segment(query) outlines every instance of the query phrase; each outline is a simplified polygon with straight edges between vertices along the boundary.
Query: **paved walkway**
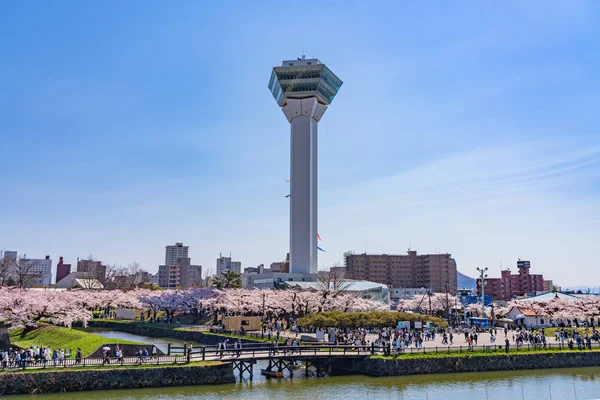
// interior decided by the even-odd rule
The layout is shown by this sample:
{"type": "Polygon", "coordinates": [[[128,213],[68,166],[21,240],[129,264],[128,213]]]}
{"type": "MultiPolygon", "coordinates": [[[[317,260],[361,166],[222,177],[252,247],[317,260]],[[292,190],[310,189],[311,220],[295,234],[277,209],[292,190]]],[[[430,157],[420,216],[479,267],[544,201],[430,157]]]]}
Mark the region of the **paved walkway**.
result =
{"type": "MultiPolygon", "coordinates": [[[[448,345],[455,346],[467,346],[467,343],[465,339],[464,333],[454,333],[453,342],[454,343],[446,345],[441,343],[443,338],[443,334],[436,334],[435,341],[423,341],[423,348],[447,347],[448,345]]],[[[488,345],[504,345],[505,340],[504,331],[502,330],[498,330],[498,335],[496,338],[495,343],[492,342],[490,333],[483,332],[478,334],[477,346],[488,345]]],[[[316,338],[316,333],[301,333],[297,335],[294,333],[286,332],[281,337],[298,338],[302,336],[309,336],[316,338]]],[[[378,334],[368,334],[366,339],[372,342],[378,339],[378,334]]],[[[511,342],[511,346],[514,343],[512,338],[514,331],[508,330],[508,337],[511,342]]],[[[327,339],[329,335],[325,334],[325,339],[327,339]]],[[[555,340],[551,337],[551,341],[555,340]]]]}

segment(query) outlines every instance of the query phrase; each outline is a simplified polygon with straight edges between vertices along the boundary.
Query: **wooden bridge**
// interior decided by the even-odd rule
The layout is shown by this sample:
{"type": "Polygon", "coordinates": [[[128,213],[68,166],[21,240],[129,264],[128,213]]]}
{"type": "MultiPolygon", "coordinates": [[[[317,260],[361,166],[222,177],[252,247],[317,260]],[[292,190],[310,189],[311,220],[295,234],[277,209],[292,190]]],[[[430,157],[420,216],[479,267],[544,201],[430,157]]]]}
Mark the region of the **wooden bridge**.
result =
{"type": "Polygon", "coordinates": [[[240,378],[247,372],[252,379],[254,366],[260,360],[268,361],[267,373],[282,373],[287,370],[292,378],[300,362],[307,375],[312,368],[318,376],[330,372],[332,361],[343,359],[360,359],[376,353],[382,353],[387,350],[378,346],[330,345],[277,346],[266,345],[254,345],[237,349],[232,348],[220,349],[214,346],[209,346],[198,348],[180,347],[176,348],[170,347],[168,352],[181,351],[187,355],[190,361],[208,361],[213,360],[233,363],[233,370],[239,373],[240,378]]]}
{"type": "Polygon", "coordinates": [[[239,372],[241,378],[246,371],[252,379],[254,365],[260,360],[268,360],[267,372],[280,373],[287,370],[290,376],[294,376],[294,369],[298,367],[299,360],[308,375],[310,369],[316,370],[317,375],[322,375],[330,370],[332,360],[343,358],[362,358],[381,351],[382,347],[350,346],[344,345],[282,346],[272,346],[268,344],[253,344],[240,349],[229,348],[220,350],[215,346],[194,347],[190,346],[179,347],[169,346],[167,355],[143,355],[120,357],[90,357],[78,359],[68,358],[61,360],[54,360],[30,359],[18,361],[12,360],[6,363],[1,363],[0,370],[63,368],[72,368],[92,366],[100,366],[108,368],[126,365],[170,364],[187,363],[199,361],[219,361],[232,363],[233,370],[239,372]]]}

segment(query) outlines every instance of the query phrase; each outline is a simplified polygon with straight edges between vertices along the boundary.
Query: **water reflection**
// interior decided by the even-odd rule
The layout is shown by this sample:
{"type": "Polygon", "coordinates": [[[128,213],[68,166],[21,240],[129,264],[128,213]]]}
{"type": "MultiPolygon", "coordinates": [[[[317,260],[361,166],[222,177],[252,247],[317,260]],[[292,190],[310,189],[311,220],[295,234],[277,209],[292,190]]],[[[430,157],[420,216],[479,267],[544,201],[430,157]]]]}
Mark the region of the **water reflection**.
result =
{"type": "MultiPolygon", "coordinates": [[[[235,384],[169,388],[139,389],[74,393],[69,393],[68,399],[79,400],[87,399],[94,400],[106,399],[117,400],[160,400],[177,399],[184,400],[201,399],[205,400],[220,399],[343,399],[355,400],[379,399],[432,400],[436,399],[453,400],[477,400],[492,399],[497,400],[532,399],[576,399],[581,400],[600,399],[600,368],[583,368],[577,369],[496,372],[492,373],[470,373],[377,378],[360,376],[348,376],[317,378],[313,377],[306,378],[303,373],[299,373],[292,379],[256,379],[252,381],[246,379],[235,384]]],[[[58,400],[60,395],[42,395],[43,400],[58,400]]]]}
{"type": "MultiPolygon", "coordinates": [[[[170,342],[172,346],[183,346],[186,341],[172,338],[155,338],[122,332],[105,330],[101,328],[85,328],[84,331],[108,338],[134,341],[149,344],[149,345],[154,344],[159,349],[167,354],[168,344],[170,342]]],[[[191,344],[195,347],[199,347],[203,345],[201,343],[188,341],[187,343],[191,344]]]]}

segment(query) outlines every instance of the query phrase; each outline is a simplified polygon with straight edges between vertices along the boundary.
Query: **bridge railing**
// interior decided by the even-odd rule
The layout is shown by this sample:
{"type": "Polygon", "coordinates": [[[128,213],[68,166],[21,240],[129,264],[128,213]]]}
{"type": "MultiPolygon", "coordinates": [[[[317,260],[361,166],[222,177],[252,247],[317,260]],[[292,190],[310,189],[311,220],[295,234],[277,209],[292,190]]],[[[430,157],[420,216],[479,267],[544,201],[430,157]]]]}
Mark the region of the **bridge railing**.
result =
{"type": "Polygon", "coordinates": [[[593,343],[588,346],[583,345],[570,347],[564,344],[547,342],[546,345],[527,343],[518,346],[511,342],[508,349],[503,345],[498,344],[470,345],[459,345],[419,347],[411,346],[398,348],[392,345],[386,346],[375,346],[337,345],[321,344],[297,346],[278,346],[264,345],[243,347],[237,349],[230,347],[226,349],[219,349],[215,346],[205,346],[192,349],[189,353],[191,359],[221,359],[226,356],[231,357],[243,356],[257,358],[280,357],[284,356],[295,357],[301,356],[348,355],[392,355],[415,354],[446,353],[491,353],[495,352],[502,353],[524,353],[534,351],[600,350],[600,343],[593,343]]]}
{"type": "Polygon", "coordinates": [[[378,346],[335,345],[334,345],[319,344],[315,345],[291,346],[252,346],[237,348],[228,347],[227,349],[223,348],[220,349],[214,346],[207,346],[199,348],[194,348],[191,352],[191,359],[200,358],[201,360],[212,359],[220,359],[225,356],[243,356],[255,358],[262,358],[287,356],[291,357],[308,356],[343,355],[365,355],[381,353],[386,351],[384,347],[378,346]]]}
{"type": "Polygon", "coordinates": [[[115,357],[90,357],[78,359],[70,358],[51,360],[41,360],[30,359],[17,361],[13,360],[0,363],[0,370],[35,369],[52,369],[99,366],[102,367],[117,367],[129,365],[175,364],[191,362],[188,357],[163,355],[159,356],[152,356],[127,356],[119,358],[115,357]]]}
{"type": "Polygon", "coordinates": [[[128,356],[120,358],[112,357],[91,357],[78,359],[68,358],[61,360],[38,360],[32,359],[17,361],[0,362],[0,370],[23,369],[35,368],[39,369],[52,368],[62,368],[96,366],[105,367],[116,367],[128,365],[155,364],[167,364],[188,363],[193,361],[218,360],[226,356],[232,359],[238,357],[262,359],[289,357],[293,358],[302,357],[330,356],[397,355],[402,358],[402,354],[456,353],[490,352],[507,353],[525,353],[533,351],[560,351],[577,350],[581,351],[600,350],[600,343],[593,343],[588,346],[583,345],[570,347],[559,342],[555,343],[546,342],[547,345],[526,343],[521,346],[517,346],[511,343],[508,349],[502,345],[487,345],[471,346],[465,345],[426,347],[422,348],[408,347],[398,349],[392,346],[374,346],[338,345],[321,344],[300,346],[286,346],[254,345],[237,349],[233,348],[219,349],[215,346],[191,347],[186,346],[185,354],[152,356],[128,356]]]}

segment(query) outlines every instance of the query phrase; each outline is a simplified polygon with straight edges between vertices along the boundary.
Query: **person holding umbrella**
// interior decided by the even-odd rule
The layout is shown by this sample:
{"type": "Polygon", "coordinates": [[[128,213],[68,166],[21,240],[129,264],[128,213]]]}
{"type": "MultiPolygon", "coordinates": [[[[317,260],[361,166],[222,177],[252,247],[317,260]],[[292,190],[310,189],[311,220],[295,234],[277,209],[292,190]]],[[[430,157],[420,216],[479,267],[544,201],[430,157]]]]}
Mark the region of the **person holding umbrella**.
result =
{"type": "Polygon", "coordinates": [[[104,347],[103,348],[103,366],[104,364],[108,364],[110,363],[109,358],[109,351],[111,350],[110,347],[106,346],[104,347]]]}

